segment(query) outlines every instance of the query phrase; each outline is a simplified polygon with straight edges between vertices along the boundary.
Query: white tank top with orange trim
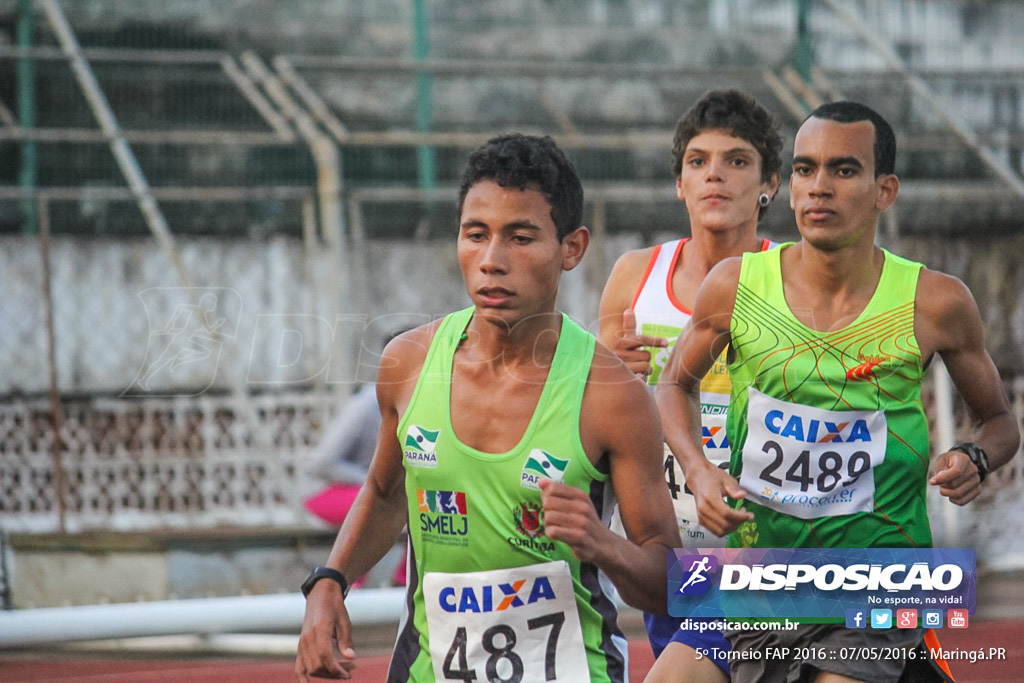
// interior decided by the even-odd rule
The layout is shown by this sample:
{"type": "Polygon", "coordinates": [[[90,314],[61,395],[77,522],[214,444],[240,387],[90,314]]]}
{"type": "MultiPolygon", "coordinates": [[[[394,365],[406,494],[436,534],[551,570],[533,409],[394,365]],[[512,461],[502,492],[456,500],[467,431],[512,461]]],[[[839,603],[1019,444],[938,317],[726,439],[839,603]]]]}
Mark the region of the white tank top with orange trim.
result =
{"type": "MultiPolygon", "coordinates": [[[[670,353],[681,331],[691,317],[691,311],[679,302],[672,289],[672,277],[685,245],[691,238],[670,241],[656,247],[635,295],[632,306],[636,320],[636,334],[667,338],[670,344],[665,348],[647,347],[651,353],[653,369],[647,380],[651,386],[656,385],[670,353]]],[[[702,438],[705,455],[714,464],[724,468],[728,466],[730,455],[730,445],[726,436],[726,415],[730,397],[731,385],[724,352],[701,382],[701,404],[702,438]]],[[[725,539],[716,536],[697,523],[695,500],[687,487],[680,467],[666,445],[665,474],[675,507],[676,516],[684,546],[691,547],[725,547],[725,539]]],[[[761,251],[776,247],[776,243],[763,239],[761,251]]]]}

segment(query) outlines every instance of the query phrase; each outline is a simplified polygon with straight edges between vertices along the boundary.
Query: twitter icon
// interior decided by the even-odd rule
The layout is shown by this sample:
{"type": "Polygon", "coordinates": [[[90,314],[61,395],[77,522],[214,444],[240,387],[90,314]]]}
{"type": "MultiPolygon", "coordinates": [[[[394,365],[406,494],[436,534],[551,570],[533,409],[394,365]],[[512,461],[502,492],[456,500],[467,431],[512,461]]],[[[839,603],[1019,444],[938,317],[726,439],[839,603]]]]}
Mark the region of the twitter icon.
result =
{"type": "Polygon", "coordinates": [[[892,611],[889,609],[871,609],[871,627],[877,629],[887,629],[892,628],[892,611]]]}

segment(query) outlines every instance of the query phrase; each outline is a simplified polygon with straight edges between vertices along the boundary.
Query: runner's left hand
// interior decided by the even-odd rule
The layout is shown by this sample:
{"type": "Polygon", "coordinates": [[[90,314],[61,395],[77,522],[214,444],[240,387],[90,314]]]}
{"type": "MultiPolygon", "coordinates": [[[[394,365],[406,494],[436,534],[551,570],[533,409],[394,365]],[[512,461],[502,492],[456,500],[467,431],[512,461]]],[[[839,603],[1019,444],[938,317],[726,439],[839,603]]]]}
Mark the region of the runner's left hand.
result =
{"type": "Polygon", "coordinates": [[[586,562],[594,562],[598,554],[600,533],[607,531],[586,493],[579,489],[543,478],[539,483],[542,493],[545,535],[550,539],[560,541],[569,545],[577,559],[586,562]]]}
{"type": "Polygon", "coordinates": [[[929,484],[939,486],[939,493],[958,505],[966,505],[981,493],[981,482],[977,467],[973,464],[968,456],[962,452],[957,450],[944,452],[934,460],[931,469],[932,474],[929,479],[929,484]]]}

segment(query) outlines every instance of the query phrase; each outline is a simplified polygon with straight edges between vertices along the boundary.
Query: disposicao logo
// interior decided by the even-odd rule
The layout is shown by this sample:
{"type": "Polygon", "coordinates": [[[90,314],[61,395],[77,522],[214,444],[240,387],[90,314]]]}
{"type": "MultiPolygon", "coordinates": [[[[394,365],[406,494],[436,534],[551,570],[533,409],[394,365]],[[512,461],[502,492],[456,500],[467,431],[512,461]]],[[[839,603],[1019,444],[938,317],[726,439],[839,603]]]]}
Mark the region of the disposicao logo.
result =
{"type": "Polygon", "coordinates": [[[567,468],[570,463],[570,459],[560,459],[547,452],[540,449],[534,449],[530,453],[523,467],[521,474],[521,486],[539,491],[539,480],[548,479],[558,482],[562,482],[567,468]]]}
{"type": "Polygon", "coordinates": [[[404,454],[406,463],[414,467],[437,468],[436,446],[441,430],[430,430],[418,425],[411,425],[407,432],[404,446],[404,454]]]}
{"type": "Polygon", "coordinates": [[[728,548],[696,548],[670,550],[667,577],[669,615],[681,617],[809,617],[853,620],[852,628],[877,628],[871,608],[890,610],[890,623],[882,628],[908,628],[910,611],[927,616],[921,609],[939,606],[963,608],[966,615],[975,609],[976,564],[973,549],[872,548],[830,549],[728,548]]]}
{"type": "Polygon", "coordinates": [[[707,592],[711,584],[709,576],[718,570],[718,558],[712,555],[701,555],[693,557],[689,560],[689,568],[677,593],[684,595],[701,595],[707,592]]]}

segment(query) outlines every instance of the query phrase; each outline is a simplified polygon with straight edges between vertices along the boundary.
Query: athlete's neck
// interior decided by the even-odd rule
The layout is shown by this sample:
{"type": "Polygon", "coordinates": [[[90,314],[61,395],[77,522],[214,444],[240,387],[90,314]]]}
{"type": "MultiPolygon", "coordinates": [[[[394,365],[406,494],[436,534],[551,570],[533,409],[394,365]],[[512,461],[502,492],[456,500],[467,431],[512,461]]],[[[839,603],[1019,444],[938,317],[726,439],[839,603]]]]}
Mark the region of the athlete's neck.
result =
{"type": "Polygon", "coordinates": [[[762,249],[763,239],[756,236],[756,224],[749,229],[714,232],[706,230],[694,229],[692,238],[685,246],[681,261],[683,267],[702,277],[722,260],[748,252],[756,252],[762,249]]]}
{"type": "Polygon", "coordinates": [[[853,322],[863,311],[876,291],[885,261],[884,252],[872,244],[864,248],[859,247],[828,251],[817,249],[802,241],[780,253],[784,295],[789,309],[798,320],[812,329],[824,332],[838,330],[853,322]]]}
{"type": "Polygon", "coordinates": [[[526,364],[548,366],[553,358],[560,334],[562,322],[562,314],[556,310],[548,313],[535,315],[510,325],[504,321],[486,318],[475,314],[467,327],[457,356],[461,362],[490,364],[504,368],[526,364]]]}

